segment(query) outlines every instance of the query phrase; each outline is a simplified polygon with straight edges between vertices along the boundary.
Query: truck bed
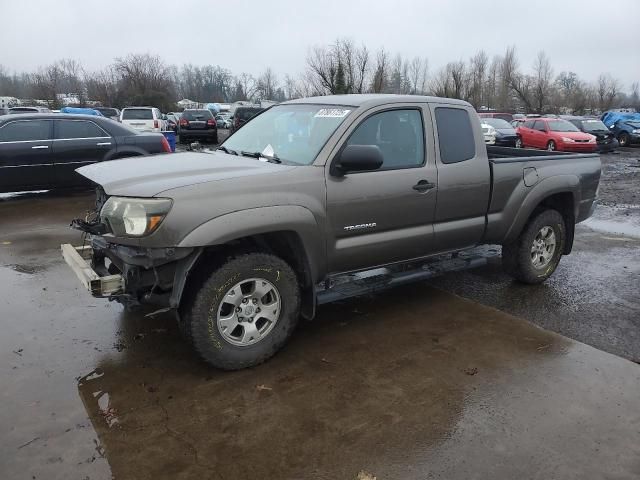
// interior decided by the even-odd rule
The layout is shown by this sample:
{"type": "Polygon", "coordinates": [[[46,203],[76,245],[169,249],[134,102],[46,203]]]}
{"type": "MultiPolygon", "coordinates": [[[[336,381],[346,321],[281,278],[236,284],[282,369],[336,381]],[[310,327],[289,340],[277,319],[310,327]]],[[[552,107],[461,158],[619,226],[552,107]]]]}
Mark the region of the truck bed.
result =
{"type": "Polygon", "coordinates": [[[598,153],[580,153],[562,152],[523,148],[503,147],[499,146],[487,145],[487,152],[489,160],[495,161],[516,162],[543,160],[551,160],[555,158],[566,160],[568,157],[573,158],[587,158],[598,157],[598,153]]]}

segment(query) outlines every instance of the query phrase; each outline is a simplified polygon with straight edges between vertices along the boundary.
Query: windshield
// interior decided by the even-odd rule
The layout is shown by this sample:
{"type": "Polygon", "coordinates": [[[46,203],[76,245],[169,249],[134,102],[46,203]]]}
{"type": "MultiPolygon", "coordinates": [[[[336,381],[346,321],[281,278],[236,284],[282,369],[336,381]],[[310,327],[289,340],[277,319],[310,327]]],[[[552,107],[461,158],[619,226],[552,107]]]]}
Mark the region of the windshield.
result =
{"type": "Polygon", "coordinates": [[[307,165],[311,164],[330,136],[344,120],[353,109],[352,107],[325,105],[284,104],[273,107],[252,119],[224,142],[223,146],[236,152],[258,152],[270,156],[276,156],[284,163],[307,165]]]}
{"type": "Polygon", "coordinates": [[[122,113],[122,120],[153,120],[153,113],[151,109],[146,108],[142,109],[124,109],[122,113]]]}
{"type": "Polygon", "coordinates": [[[482,119],[482,123],[484,123],[488,124],[496,129],[513,129],[513,127],[506,121],[502,119],[496,118],[486,118],[482,119]]]}
{"type": "Polygon", "coordinates": [[[547,124],[550,131],[563,132],[578,132],[580,131],[576,126],[569,122],[564,120],[551,120],[547,122],[547,124]]]}
{"type": "Polygon", "coordinates": [[[609,130],[608,129],[602,121],[598,120],[583,120],[582,125],[585,131],[589,132],[596,131],[603,131],[608,132],[609,130]]]}

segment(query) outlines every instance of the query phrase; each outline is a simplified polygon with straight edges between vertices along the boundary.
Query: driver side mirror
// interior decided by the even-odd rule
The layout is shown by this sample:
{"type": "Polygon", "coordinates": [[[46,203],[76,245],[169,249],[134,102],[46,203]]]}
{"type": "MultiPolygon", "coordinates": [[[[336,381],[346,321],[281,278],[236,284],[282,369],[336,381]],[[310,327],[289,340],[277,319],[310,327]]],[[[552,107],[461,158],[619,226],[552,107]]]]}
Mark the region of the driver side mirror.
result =
{"type": "Polygon", "coordinates": [[[381,149],[376,145],[349,145],[344,148],[339,156],[332,166],[331,170],[331,174],[335,176],[342,176],[350,172],[354,172],[369,171],[379,169],[383,163],[383,155],[381,149]]]}

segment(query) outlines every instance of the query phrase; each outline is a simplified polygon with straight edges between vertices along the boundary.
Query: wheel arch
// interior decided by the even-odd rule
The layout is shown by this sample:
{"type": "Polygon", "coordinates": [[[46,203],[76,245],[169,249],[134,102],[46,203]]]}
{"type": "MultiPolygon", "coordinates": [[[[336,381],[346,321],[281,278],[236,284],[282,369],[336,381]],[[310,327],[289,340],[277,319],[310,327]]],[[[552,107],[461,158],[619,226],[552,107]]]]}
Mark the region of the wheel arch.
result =
{"type": "Polygon", "coordinates": [[[578,211],[580,201],[579,180],[575,175],[565,175],[548,178],[534,187],[522,204],[505,236],[504,243],[508,243],[516,240],[530,219],[541,211],[547,209],[557,210],[564,218],[567,237],[563,252],[568,255],[572,249],[575,227],[575,221],[578,211]]]}
{"type": "MultiPolygon", "coordinates": [[[[191,277],[192,273],[213,268],[220,259],[237,252],[262,252],[274,254],[288,263],[296,273],[302,294],[302,317],[312,319],[315,313],[315,286],[325,274],[325,252],[318,224],[310,211],[303,207],[283,206],[279,207],[266,207],[236,212],[218,217],[196,228],[183,239],[179,246],[190,246],[199,247],[199,255],[187,273],[181,271],[181,275],[191,277]]],[[[177,290],[175,304],[179,304],[183,293],[177,290]]],[[[183,288],[190,284],[191,280],[187,278],[183,288]]]]}

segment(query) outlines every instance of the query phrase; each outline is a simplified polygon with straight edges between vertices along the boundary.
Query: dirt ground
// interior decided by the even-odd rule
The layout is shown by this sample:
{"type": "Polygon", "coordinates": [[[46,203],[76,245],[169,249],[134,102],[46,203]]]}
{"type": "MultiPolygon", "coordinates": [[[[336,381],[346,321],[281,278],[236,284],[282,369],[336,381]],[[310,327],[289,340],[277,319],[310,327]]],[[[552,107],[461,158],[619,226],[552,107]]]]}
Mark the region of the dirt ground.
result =
{"type": "Polygon", "coordinates": [[[519,286],[502,274],[497,261],[476,270],[446,275],[433,281],[322,307],[316,320],[302,326],[284,350],[261,367],[230,373],[213,370],[198,361],[180,338],[171,315],[149,318],[142,313],[126,313],[119,305],[89,297],[60,258],[59,244],[80,238],[67,224],[93,203],[90,194],[27,194],[0,200],[0,394],[0,479],[242,479],[246,478],[311,479],[350,479],[376,476],[379,480],[436,478],[451,479],[488,478],[635,479],[640,477],[640,366],[627,360],[640,360],[640,270],[638,222],[638,149],[603,157],[602,201],[594,219],[578,227],[575,248],[549,282],[537,287],[519,286]]]}

